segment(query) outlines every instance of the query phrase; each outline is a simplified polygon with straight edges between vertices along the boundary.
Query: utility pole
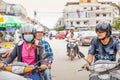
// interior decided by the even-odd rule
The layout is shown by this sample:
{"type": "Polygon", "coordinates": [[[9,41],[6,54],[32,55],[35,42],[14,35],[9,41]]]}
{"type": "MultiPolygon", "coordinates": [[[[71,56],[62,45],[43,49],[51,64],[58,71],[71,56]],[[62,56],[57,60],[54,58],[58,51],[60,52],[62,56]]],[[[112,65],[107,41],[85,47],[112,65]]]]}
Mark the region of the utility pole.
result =
{"type": "Polygon", "coordinates": [[[35,10],[34,13],[34,24],[35,24],[37,12],[35,10]]]}

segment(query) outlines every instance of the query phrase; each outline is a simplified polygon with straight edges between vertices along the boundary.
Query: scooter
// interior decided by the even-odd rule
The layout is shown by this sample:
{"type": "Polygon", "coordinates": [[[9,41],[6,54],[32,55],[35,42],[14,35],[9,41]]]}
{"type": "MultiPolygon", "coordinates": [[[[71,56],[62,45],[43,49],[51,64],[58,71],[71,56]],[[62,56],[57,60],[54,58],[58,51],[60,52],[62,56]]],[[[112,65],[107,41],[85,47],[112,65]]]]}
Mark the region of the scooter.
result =
{"type": "MultiPolygon", "coordinates": [[[[120,80],[120,60],[119,58],[118,62],[114,61],[104,60],[99,60],[94,63],[95,64],[90,64],[85,58],[84,54],[82,54],[84,53],[80,54],[83,59],[88,62],[89,66],[88,64],[87,70],[91,72],[91,74],[89,76],[89,80],[120,80]]],[[[85,67],[81,67],[83,68],[77,71],[81,71],[85,69],[82,69],[85,67]]]]}
{"type": "Polygon", "coordinates": [[[68,49],[69,47],[68,52],[69,55],[68,55],[70,58],[72,62],[75,57],[77,53],[77,50],[75,48],[76,44],[76,40],[69,40],[68,43],[68,49]]]}
{"type": "MultiPolygon", "coordinates": [[[[43,60],[49,56],[49,53],[44,53],[44,54],[42,54],[42,56],[41,56],[42,59],[37,62],[35,65],[31,66],[22,62],[15,62],[11,64],[6,64],[6,65],[4,65],[3,71],[13,72],[11,72],[18,75],[24,75],[25,73],[30,73],[35,71],[39,71],[39,66],[38,65],[41,62],[41,60],[43,60]]],[[[9,79],[6,79],[7,76],[5,77],[5,79],[2,79],[4,77],[0,76],[0,80],[9,80],[9,79]]],[[[26,78],[26,80],[31,80],[30,78],[26,78]]],[[[10,80],[18,80],[18,79],[10,79],[10,80]]],[[[0,72],[0,74],[4,72],[0,72]]],[[[21,79],[21,80],[24,80],[24,79],[21,79]]],[[[23,76],[21,76],[22,78],[23,76]]],[[[9,74],[9,73],[8,73],[9,74]]],[[[13,75],[13,74],[12,74],[13,75]]],[[[9,76],[8,76],[9,77],[9,76]]],[[[13,77],[14,77],[14,76],[13,77]]],[[[20,79],[19,79],[20,80],[20,79]]]]}

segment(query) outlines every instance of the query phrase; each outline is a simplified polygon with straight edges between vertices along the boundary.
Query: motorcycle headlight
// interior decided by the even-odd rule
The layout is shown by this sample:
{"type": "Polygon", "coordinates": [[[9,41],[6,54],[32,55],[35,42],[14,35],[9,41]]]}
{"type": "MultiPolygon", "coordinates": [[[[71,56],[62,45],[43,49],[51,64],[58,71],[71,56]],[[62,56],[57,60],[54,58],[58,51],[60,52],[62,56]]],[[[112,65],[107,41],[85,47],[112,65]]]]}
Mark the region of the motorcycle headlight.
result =
{"type": "Polygon", "coordinates": [[[12,72],[17,74],[21,74],[24,73],[24,68],[26,67],[22,66],[13,66],[12,68],[12,72]]]}

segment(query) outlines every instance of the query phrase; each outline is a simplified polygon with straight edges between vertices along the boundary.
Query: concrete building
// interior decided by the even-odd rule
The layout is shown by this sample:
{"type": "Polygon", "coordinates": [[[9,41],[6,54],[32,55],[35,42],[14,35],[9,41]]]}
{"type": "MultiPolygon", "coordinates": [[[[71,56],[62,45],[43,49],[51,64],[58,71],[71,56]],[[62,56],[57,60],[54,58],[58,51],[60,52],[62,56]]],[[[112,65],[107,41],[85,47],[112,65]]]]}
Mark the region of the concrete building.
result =
{"type": "Polygon", "coordinates": [[[6,7],[6,3],[4,1],[0,0],[0,14],[5,14],[6,10],[5,11],[6,7]]]}
{"type": "Polygon", "coordinates": [[[81,0],[78,2],[67,2],[65,7],[63,11],[63,18],[65,26],[71,26],[71,25],[76,27],[78,29],[82,27],[89,27],[87,28],[95,27],[96,24],[101,20],[106,20],[112,23],[112,21],[114,17],[118,17],[119,12],[117,8],[112,6],[111,3],[113,3],[108,1],[106,2],[101,2],[99,1],[98,3],[98,0],[81,0]]]}

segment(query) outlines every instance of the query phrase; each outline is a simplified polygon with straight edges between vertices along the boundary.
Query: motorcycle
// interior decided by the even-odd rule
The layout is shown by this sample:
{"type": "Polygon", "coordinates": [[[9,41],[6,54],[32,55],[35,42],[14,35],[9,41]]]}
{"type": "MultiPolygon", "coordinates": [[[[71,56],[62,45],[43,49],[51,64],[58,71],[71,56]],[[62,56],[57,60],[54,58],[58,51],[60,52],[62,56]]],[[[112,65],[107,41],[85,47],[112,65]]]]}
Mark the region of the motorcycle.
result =
{"type": "Polygon", "coordinates": [[[77,53],[77,50],[75,49],[76,45],[76,40],[69,40],[68,43],[68,54],[70,55],[68,55],[70,58],[72,62],[75,57],[77,53]]]}
{"type": "MultiPolygon", "coordinates": [[[[83,59],[88,62],[89,66],[88,64],[87,70],[91,72],[91,74],[89,76],[89,80],[120,80],[120,60],[119,58],[118,62],[114,61],[104,60],[99,60],[94,63],[95,64],[90,64],[85,58],[84,54],[80,54],[83,59]]],[[[85,67],[81,67],[83,68],[80,70],[77,71],[81,71],[85,69],[83,69],[85,67]]]]}
{"type": "MultiPolygon", "coordinates": [[[[40,60],[35,65],[32,66],[22,62],[13,62],[12,64],[6,64],[4,65],[3,71],[13,72],[11,72],[18,75],[22,75],[21,77],[23,77],[24,74],[26,74],[26,73],[30,73],[35,71],[41,71],[39,70],[39,66],[38,65],[41,62],[41,60],[43,60],[49,56],[49,53],[44,53],[44,54],[42,54],[42,56],[41,56],[42,59],[40,60]]],[[[32,80],[30,78],[25,78],[26,80],[32,80]]],[[[0,80],[4,80],[4,79],[1,79],[2,77],[0,77],[0,80]]],[[[3,73],[3,72],[0,72],[0,73],[3,73]]],[[[14,79],[11,79],[11,80],[14,80],[14,79]]],[[[15,79],[15,80],[18,80],[18,79],[15,79]]],[[[24,80],[24,79],[21,79],[21,80],[24,80]]],[[[9,80],[8,78],[7,80],[9,80]]],[[[14,77],[14,76],[13,77],[14,77]]],[[[5,79],[6,80],[6,79],[5,79]]]]}
{"type": "Polygon", "coordinates": [[[52,36],[49,36],[49,39],[52,40],[52,36]]]}

